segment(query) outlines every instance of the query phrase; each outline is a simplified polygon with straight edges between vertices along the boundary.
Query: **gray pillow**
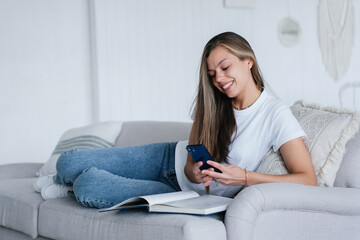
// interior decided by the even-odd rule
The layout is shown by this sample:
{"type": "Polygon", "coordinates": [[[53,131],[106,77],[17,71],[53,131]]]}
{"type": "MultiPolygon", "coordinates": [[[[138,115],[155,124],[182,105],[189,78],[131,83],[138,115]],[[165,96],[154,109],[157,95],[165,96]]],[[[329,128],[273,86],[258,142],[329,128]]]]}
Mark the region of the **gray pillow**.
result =
{"type": "MultiPolygon", "coordinates": [[[[333,186],[339,168],[345,151],[345,146],[348,140],[353,137],[359,128],[360,114],[357,112],[344,109],[330,108],[325,108],[312,104],[308,104],[298,101],[291,108],[294,115],[301,125],[307,136],[304,138],[304,142],[310,153],[310,154],[319,186],[333,186]]],[[[274,153],[270,151],[264,158],[256,171],[266,174],[285,174],[288,172],[279,152],[274,153]]]]}
{"type": "Polygon", "coordinates": [[[102,122],[82,127],[74,128],[67,130],[61,137],[53,152],[48,160],[41,168],[37,174],[39,176],[43,176],[56,174],[56,164],[58,159],[62,152],[72,149],[106,148],[113,147],[122,127],[122,121],[109,121],[107,122],[102,122]]]}
{"type": "Polygon", "coordinates": [[[123,127],[119,136],[116,141],[115,146],[122,146],[139,145],[160,142],[176,142],[182,140],[188,139],[190,132],[192,124],[191,123],[179,122],[143,121],[130,121],[128,122],[123,122],[123,127]]]}
{"type": "Polygon", "coordinates": [[[256,171],[256,172],[265,174],[276,175],[280,175],[287,174],[289,173],[286,167],[282,157],[279,151],[275,152],[271,148],[269,151],[264,157],[256,171]]]}

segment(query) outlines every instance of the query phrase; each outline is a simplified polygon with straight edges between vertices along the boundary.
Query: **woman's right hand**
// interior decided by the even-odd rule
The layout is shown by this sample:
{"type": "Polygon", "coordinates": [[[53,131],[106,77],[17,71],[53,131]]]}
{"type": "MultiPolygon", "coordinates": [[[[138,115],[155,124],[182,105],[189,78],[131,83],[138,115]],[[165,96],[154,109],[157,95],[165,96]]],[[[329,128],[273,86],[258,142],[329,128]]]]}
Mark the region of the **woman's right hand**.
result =
{"type": "MultiPolygon", "coordinates": [[[[185,171],[185,174],[190,181],[194,183],[204,183],[202,184],[206,187],[209,186],[212,181],[212,177],[211,177],[207,175],[203,174],[200,168],[203,164],[201,161],[194,163],[190,156],[187,160],[184,171],[185,171]]],[[[214,169],[210,168],[212,169],[207,169],[210,171],[214,171],[214,169]]]]}
{"type": "MultiPolygon", "coordinates": [[[[208,187],[213,180],[210,176],[201,173],[200,167],[204,164],[200,161],[196,163],[193,160],[189,154],[187,156],[186,166],[185,164],[184,170],[185,174],[189,180],[190,181],[194,183],[203,183],[205,187],[208,187]]],[[[190,133],[189,140],[188,144],[191,145],[198,144],[198,143],[194,141],[194,125],[193,125],[190,133]]],[[[213,167],[212,168],[207,170],[211,171],[214,171],[213,167]]]]}

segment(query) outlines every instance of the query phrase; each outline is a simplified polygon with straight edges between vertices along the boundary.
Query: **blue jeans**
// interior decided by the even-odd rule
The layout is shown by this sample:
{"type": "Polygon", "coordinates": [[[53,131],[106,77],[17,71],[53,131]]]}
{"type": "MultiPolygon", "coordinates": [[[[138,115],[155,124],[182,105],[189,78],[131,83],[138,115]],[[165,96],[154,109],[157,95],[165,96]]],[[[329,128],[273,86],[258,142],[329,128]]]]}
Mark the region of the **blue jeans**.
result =
{"type": "Polygon", "coordinates": [[[57,174],[54,178],[55,182],[69,186],[73,186],[73,190],[76,200],[86,207],[104,208],[112,206],[131,197],[145,195],[179,191],[181,190],[176,178],[175,167],[175,151],[176,143],[156,143],[146,145],[136,146],[83,150],[77,149],[64,152],[59,158],[57,162],[57,174]]]}

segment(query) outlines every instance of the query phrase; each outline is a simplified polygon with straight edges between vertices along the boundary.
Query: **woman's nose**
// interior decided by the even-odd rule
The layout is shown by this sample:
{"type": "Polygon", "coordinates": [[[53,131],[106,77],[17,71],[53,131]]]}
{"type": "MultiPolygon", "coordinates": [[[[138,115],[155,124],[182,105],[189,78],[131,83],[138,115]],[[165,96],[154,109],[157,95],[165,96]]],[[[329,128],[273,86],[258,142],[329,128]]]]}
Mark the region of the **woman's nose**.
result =
{"type": "Polygon", "coordinates": [[[221,73],[217,73],[216,75],[216,79],[214,79],[218,82],[222,82],[224,79],[224,75],[221,73]]]}

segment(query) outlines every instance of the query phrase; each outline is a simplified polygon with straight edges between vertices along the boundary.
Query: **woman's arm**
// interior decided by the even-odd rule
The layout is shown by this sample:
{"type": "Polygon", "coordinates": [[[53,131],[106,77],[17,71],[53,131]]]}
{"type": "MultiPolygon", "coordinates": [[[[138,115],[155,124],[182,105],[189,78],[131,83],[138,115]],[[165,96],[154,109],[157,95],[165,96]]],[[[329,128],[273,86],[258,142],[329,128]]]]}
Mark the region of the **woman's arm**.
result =
{"type": "Polygon", "coordinates": [[[278,182],[289,182],[310,185],[316,185],[316,179],[310,155],[301,137],[287,142],[280,147],[280,151],[284,160],[286,166],[289,171],[289,174],[283,175],[270,175],[247,171],[247,178],[245,175],[245,170],[237,166],[230,164],[225,166],[212,161],[208,161],[208,164],[220,169],[223,173],[218,173],[211,171],[203,170],[202,173],[211,177],[214,179],[218,179],[218,182],[224,185],[252,185],[261,183],[278,182]]]}
{"type": "Polygon", "coordinates": [[[287,142],[280,147],[280,151],[283,158],[286,166],[290,174],[282,175],[269,175],[261,174],[254,172],[248,172],[248,185],[270,182],[288,182],[299,183],[309,185],[316,185],[316,178],[313,167],[310,155],[302,139],[298,138],[287,142]]]}

